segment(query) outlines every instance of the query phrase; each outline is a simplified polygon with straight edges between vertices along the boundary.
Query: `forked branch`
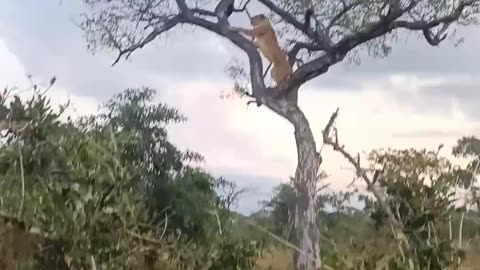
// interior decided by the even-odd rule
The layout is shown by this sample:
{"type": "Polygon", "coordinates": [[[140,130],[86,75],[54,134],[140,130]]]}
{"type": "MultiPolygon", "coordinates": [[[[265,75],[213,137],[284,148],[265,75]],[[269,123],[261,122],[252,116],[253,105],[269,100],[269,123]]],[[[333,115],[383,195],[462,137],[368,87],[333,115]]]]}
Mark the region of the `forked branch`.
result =
{"type": "Polygon", "coordinates": [[[318,45],[314,43],[296,42],[295,43],[291,50],[287,54],[290,65],[293,65],[297,59],[297,56],[299,52],[303,49],[305,49],[309,51],[309,52],[322,51],[323,47],[318,45]]]}

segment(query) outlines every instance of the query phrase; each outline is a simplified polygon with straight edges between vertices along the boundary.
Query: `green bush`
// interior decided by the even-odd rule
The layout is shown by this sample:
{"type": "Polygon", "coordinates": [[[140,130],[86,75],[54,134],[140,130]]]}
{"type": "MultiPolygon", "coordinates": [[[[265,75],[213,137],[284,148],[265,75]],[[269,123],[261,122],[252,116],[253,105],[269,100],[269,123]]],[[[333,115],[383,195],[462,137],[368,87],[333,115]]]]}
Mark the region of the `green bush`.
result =
{"type": "MultiPolygon", "coordinates": [[[[45,96],[38,93],[25,103],[16,97],[10,104],[5,104],[5,97],[0,111],[8,112],[9,123],[28,123],[19,133],[9,129],[5,135],[6,141],[0,146],[0,208],[3,225],[14,225],[16,241],[24,236],[32,240],[31,253],[24,253],[28,249],[19,246],[17,252],[32,256],[27,260],[6,252],[16,264],[20,260],[34,262],[35,269],[89,269],[94,265],[99,269],[156,269],[163,265],[163,269],[249,269],[253,265],[259,246],[246,240],[231,237],[227,226],[219,233],[222,223],[228,223],[231,216],[224,203],[226,199],[216,193],[215,189],[226,183],[214,178],[200,169],[186,165],[185,161],[202,161],[201,155],[189,151],[181,152],[167,139],[166,124],[186,120],[176,110],[162,104],[153,104],[152,99],[155,93],[151,88],[128,89],[105,104],[100,114],[83,118],[78,121],[59,121],[66,107],[62,105],[59,111],[53,110],[45,96]]],[[[6,250],[8,241],[2,241],[2,250],[6,250]]]]}

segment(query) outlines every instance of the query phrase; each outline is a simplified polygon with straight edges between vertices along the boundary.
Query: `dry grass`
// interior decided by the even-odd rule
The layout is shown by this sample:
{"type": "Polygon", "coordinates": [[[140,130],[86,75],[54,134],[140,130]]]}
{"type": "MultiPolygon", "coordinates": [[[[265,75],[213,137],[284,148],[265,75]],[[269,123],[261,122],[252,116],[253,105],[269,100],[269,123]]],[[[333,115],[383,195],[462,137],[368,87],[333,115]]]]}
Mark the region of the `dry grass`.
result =
{"type": "Polygon", "coordinates": [[[32,258],[34,253],[35,243],[33,239],[22,231],[10,227],[6,227],[1,224],[0,227],[0,270],[10,270],[23,269],[23,268],[30,258],[32,258]]]}
{"type": "Polygon", "coordinates": [[[293,260],[291,251],[286,249],[280,249],[280,248],[270,252],[266,252],[263,257],[258,260],[256,270],[289,270],[293,269],[293,260]]]}
{"type": "Polygon", "coordinates": [[[467,255],[464,270],[476,270],[480,269],[480,252],[477,250],[472,250],[467,253],[467,255]]]}
{"type": "MultiPolygon", "coordinates": [[[[257,265],[256,270],[293,270],[292,254],[290,250],[282,249],[278,249],[267,253],[261,258],[257,261],[257,265]]],[[[480,270],[480,252],[471,250],[473,251],[468,252],[466,261],[465,262],[463,270],[480,270]]]]}

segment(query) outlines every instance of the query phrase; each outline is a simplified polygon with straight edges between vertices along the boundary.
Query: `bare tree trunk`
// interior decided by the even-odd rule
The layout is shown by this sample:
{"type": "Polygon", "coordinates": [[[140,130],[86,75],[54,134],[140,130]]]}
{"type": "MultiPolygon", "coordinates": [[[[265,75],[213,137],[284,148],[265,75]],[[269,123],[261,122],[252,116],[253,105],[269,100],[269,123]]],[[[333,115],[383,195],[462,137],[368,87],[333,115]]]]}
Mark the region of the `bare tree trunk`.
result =
{"type": "Polygon", "coordinates": [[[294,258],[295,270],[318,270],[322,268],[320,252],[320,234],[317,222],[316,212],[317,186],[319,168],[321,163],[321,156],[317,153],[315,140],[308,120],[297,104],[299,86],[288,93],[287,99],[278,100],[266,100],[265,105],[275,112],[288,120],[294,127],[294,133],[297,150],[297,166],[293,183],[295,191],[297,196],[295,208],[295,244],[299,250],[295,251],[294,258]]]}
{"type": "Polygon", "coordinates": [[[319,168],[321,163],[321,158],[316,149],[316,144],[308,120],[298,106],[291,106],[288,111],[288,119],[294,126],[295,131],[294,133],[296,142],[298,158],[294,184],[297,196],[295,211],[295,219],[296,241],[298,246],[303,252],[295,255],[294,260],[296,270],[316,270],[321,269],[320,248],[320,234],[317,222],[316,211],[316,192],[319,168]]]}

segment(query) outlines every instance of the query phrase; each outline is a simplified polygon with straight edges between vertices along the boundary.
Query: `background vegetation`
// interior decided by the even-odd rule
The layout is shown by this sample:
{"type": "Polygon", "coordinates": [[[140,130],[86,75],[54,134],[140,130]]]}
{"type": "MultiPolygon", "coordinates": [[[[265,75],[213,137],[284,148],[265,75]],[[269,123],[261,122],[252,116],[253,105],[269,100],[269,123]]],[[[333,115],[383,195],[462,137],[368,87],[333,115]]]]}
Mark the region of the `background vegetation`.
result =
{"type": "Polygon", "coordinates": [[[8,88],[0,97],[0,128],[2,140],[0,147],[0,269],[290,269],[305,270],[330,269],[356,269],[429,270],[478,268],[479,201],[478,166],[480,159],[480,141],[474,137],[461,137],[451,153],[466,160],[466,166],[457,166],[436,151],[424,149],[372,149],[365,164],[360,164],[360,158],[349,153],[338,140],[338,132],[334,125],[338,110],[333,114],[324,131],[322,142],[347,159],[368,189],[355,189],[357,182],[341,192],[331,194],[318,185],[326,174],[319,171],[322,158],[308,120],[297,103],[297,92],[304,83],[324,74],[333,66],[346,60],[356,61],[361,49],[374,56],[383,57],[388,55],[401,33],[415,33],[432,46],[437,46],[462,26],[479,26],[480,0],[420,1],[381,0],[377,1],[350,0],[304,1],[262,0],[256,1],[265,6],[287,52],[288,61],[296,70],[283,85],[273,88],[265,82],[262,58],[251,40],[243,37],[227,23],[230,12],[242,13],[245,8],[235,8],[233,0],[218,0],[213,11],[210,1],[83,0],[89,9],[79,26],[83,30],[88,48],[93,52],[105,49],[117,52],[116,63],[178,26],[189,26],[206,30],[239,48],[248,59],[248,65],[235,63],[227,68],[230,77],[235,80],[235,92],[269,109],[292,124],[299,158],[293,186],[285,183],[276,187],[274,196],[265,202],[262,210],[247,217],[231,211],[240,191],[231,180],[216,177],[202,168],[203,155],[192,151],[181,151],[170,141],[166,126],[186,120],[179,110],[154,100],[155,91],[147,87],[122,91],[103,104],[97,114],[71,119],[64,113],[69,104],[53,109],[46,95],[35,86],[33,96],[28,101],[9,95],[8,88]],[[271,94],[282,89],[289,93],[285,99],[271,94]],[[309,8],[312,13],[312,21],[304,21],[309,8]]]}
{"type": "MultiPolygon", "coordinates": [[[[263,203],[263,209],[246,218],[230,209],[240,192],[234,183],[222,178],[216,178],[201,168],[202,155],[193,151],[180,151],[169,140],[166,125],[187,120],[178,110],[160,102],[153,102],[156,90],[145,88],[124,90],[102,105],[97,114],[74,120],[64,116],[68,104],[53,109],[46,95],[38,91],[28,100],[8,96],[8,91],[4,91],[1,100],[0,112],[11,128],[3,131],[0,155],[0,269],[293,269],[292,258],[295,250],[292,231],[296,194],[290,184],[284,183],[275,188],[273,197],[263,203]]],[[[369,154],[370,168],[382,168],[376,184],[386,196],[389,206],[403,226],[400,235],[390,223],[384,211],[368,194],[354,189],[336,194],[320,190],[317,204],[320,229],[322,233],[322,257],[328,267],[335,269],[473,269],[479,262],[479,203],[476,175],[480,153],[480,142],[474,137],[463,137],[452,152],[470,161],[465,167],[455,166],[436,152],[423,149],[378,149],[369,154]]]]}

